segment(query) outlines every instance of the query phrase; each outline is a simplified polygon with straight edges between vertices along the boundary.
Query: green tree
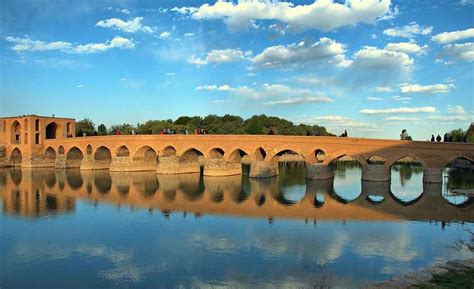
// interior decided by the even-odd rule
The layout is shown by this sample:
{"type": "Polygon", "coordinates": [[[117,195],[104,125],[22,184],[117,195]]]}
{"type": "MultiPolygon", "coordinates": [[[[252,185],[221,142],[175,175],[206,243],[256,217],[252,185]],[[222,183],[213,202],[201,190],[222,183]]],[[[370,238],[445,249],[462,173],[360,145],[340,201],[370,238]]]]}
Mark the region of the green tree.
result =
{"type": "Polygon", "coordinates": [[[264,127],[263,125],[259,119],[256,119],[252,120],[247,124],[245,132],[248,134],[252,134],[256,135],[260,134],[264,134],[263,129],[264,131],[264,127]]]}
{"type": "Polygon", "coordinates": [[[455,129],[457,130],[453,130],[450,132],[452,139],[453,142],[463,142],[466,134],[462,129],[455,129]]]}
{"type": "Polygon", "coordinates": [[[95,126],[94,124],[90,119],[86,118],[77,122],[76,123],[76,136],[83,136],[84,133],[88,136],[96,135],[95,126]]]}
{"type": "Polygon", "coordinates": [[[104,124],[100,124],[98,127],[98,135],[107,135],[107,129],[105,125],[104,124]]]}
{"type": "Polygon", "coordinates": [[[471,123],[469,127],[466,132],[467,138],[467,142],[472,143],[474,143],[474,123],[471,123]]]}

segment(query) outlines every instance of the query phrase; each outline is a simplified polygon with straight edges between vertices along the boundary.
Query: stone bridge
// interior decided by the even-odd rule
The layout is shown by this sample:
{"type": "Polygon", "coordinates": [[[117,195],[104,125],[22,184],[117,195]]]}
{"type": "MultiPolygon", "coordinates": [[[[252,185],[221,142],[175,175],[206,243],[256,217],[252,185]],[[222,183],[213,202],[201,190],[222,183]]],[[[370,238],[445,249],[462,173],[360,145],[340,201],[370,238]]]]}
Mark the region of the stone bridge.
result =
{"type": "Polygon", "coordinates": [[[390,168],[394,163],[403,158],[408,157],[417,161],[423,166],[424,182],[442,182],[442,169],[450,162],[460,157],[474,162],[474,144],[462,143],[444,143],[353,138],[319,137],[308,136],[250,135],[125,135],[115,136],[78,137],[59,139],[45,139],[39,147],[27,153],[22,151],[22,146],[8,145],[6,151],[8,164],[14,166],[35,167],[78,168],[82,170],[91,170],[108,169],[112,171],[155,171],[159,174],[175,174],[200,172],[200,155],[204,160],[204,176],[224,176],[242,174],[241,163],[242,157],[247,156],[251,163],[250,177],[263,178],[278,175],[278,160],[282,155],[293,154],[306,163],[308,179],[327,179],[333,177],[333,164],[341,157],[348,156],[358,161],[362,167],[362,180],[375,181],[390,181],[390,168]]]}
{"type": "Polygon", "coordinates": [[[0,197],[5,213],[31,217],[37,217],[47,214],[67,213],[74,211],[76,199],[97,203],[110,203],[117,206],[161,211],[167,217],[173,212],[189,212],[199,216],[203,214],[234,215],[261,218],[289,218],[311,220],[342,220],[388,221],[419,220],[448,222],[453,221],[465,221],[472,222],[474,218],[474,198],[468,198],[463,204],[455,205],[448,202],[441,194],[441,184],[424,184],[422,193],[415,201],[403,202],[391,193],[389,182],[363,182],[361,194],[353,201],[345,200],[335,192],[332,179],[308,181],[302,191],[300,200],[288,200],[279,185],[278,178],[250,179],[248,185],[243,185],[241,175],[222,177],[202,177],[197,173],[174,175],[157,175],[153,172],[144,172],[131,174],[118,172],[81,170],[57,170],[53,169],[37,170],[26,169],[20,170],[10,169],[3,174],[3,180],[0,184],[0,197]],[[382,197],[375,201],[370,198],[374,196],[382,197]]]}

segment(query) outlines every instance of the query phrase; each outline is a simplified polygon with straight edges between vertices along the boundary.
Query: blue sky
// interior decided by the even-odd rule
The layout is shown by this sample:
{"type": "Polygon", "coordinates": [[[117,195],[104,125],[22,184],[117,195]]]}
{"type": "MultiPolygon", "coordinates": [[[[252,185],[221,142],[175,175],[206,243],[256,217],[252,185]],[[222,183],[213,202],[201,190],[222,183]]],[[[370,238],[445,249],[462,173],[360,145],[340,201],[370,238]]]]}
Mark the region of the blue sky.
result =
{"type": "Polygon", "coordinates": [[[152,119],[174,119],[180,115],[235,114],[245,118],[255,114],[264,114],[282,117],[297,123],[320,124],[339,135],[346,128],[351,136],[385,138],[397,138],[404,127],[416,139],[422,140],[455,128],[466,128],[474,119],[474,0],[432,1],[398,1],[382,0],[265,2],[145,1],[88,1],[4,0],[0,12],[0,69],[1,117],[29,113],[93,119],[96,124],[136,123],[152,119]]]}

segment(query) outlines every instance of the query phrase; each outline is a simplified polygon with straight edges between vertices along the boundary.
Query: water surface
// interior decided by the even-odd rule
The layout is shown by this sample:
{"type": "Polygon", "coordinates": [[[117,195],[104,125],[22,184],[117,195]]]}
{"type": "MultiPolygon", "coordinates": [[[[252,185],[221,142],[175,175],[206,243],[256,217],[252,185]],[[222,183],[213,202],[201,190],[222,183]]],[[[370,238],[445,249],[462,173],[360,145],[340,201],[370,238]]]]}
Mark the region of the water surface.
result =
{"type": "Polygon", "coordinates": [[[351,164],[338,165],[334,180],[310,181],[305,179],[305,167],[292,164],[280,164],[280,177],[262,180],[249,179],[247,175],[228,177],[204,177],[198,174],[159,176],[153,173],[119,173],[44,169],[0,170],[0,185],[2,212],[0,216],[0,288],[151,288],[228,286],[233,287],[306,287],[357,288],[442,261],[473,257],[471,253],[458,246],[458,240],[469,240],[468,230],[474,230],[474,206],[472,198],[452,195],[450,188],[459,184],[470,186],[465,177],[453,185],[458,174],[446,171],[446,183],[441,185],[422,185],[422,171],[409,164],[392,169],[392,183],[360,182],[360,166],[351,164]]]}

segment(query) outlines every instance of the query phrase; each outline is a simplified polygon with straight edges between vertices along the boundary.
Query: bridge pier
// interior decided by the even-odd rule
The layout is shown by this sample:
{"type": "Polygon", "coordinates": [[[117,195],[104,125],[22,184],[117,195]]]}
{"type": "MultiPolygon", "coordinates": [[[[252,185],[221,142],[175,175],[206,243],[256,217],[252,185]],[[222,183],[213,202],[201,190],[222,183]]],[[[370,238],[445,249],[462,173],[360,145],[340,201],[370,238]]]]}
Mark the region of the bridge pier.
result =
{"type": "Polygon", "coordinates": [[[384,196],[382,197],[387,198],[389,197],[391,182],[389,181],[364,181],[366,180],[362,181],[362,192],[360,197],[358,198],[366,200],[365,199],[370,195],[375,196],[384,196]]]}
{"type": "Polygon", "coordinates": [[[200,173],[200,165],[197,159],[190,159],[192,160],[183,159],[178,156],[171,156],[167,157],[159,157],[159,162],[156,171],[157,174],[175,174],[196,173],[200,173]]]}
{"type": "Polygon", "coordinates": [[[207,159],[205,160],[203,176],[227,176],[238,175],[242,174],[242,166],[240,162],[229,162],[222,159],[212,158],[214,159],[207,159]]]}
{"type": "Polygon", "coordinates": [[[442,168],[424,168],[423,173],[423,182],[426,183],[442,183],[442,168]]]}
{"type": "Polygon", "coordinates": [[[439,183],[423,183],[423,194],[427,197],[442,197],[442,183],[438,182],[439,183]]]}
{"type": "Polygon", "coordinates": [[[91,155],[85,155],[81,163],[80,168],[82,170],[100,170],[109,169],[110,167],[110,161],[106,160],[95,160],[93,156],[91,155]]]}
{"type": "Polygon", "coordinates": [[[312,180],[322,180],[334,178],[334,172],[333,168],[329,166],[322,163],[306,163],[306,178],[312,180]]]}
{"type": "Polygon", "coordinates": [[[151,171],[156,171],[157,167],[156,162],[152,161],[136,161],[131,158],[131,157],[125,156],[127,157],[115,157],[112,161],[111,165],[110,166],[110,171],[117,172],[130,172],[151,171]]]}
{"type": "Polygon", "coordinates": [[[279,175],[278,162],[274,163],[271,163],[267,161],[255,161],[251,163],[249,177],[252,178],[268,178],[272,177],[277,176],[279,175]]]}
{"type": "Polygon", "coordinates": [[[391,172],[386,168],[384,164],[366,164],[368,165],[362,167],[362,181],[381,182],[383,182],[390,181],[391,177],[391,172]]]}
{"type": "Polygon", "coordinates": [[[54,164],[54,167],[58,169],[65,169],[67,167],[66,164],[66,156],[63,154],[58,154],[56,157],[54,164]]]}

